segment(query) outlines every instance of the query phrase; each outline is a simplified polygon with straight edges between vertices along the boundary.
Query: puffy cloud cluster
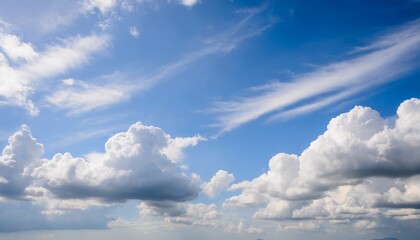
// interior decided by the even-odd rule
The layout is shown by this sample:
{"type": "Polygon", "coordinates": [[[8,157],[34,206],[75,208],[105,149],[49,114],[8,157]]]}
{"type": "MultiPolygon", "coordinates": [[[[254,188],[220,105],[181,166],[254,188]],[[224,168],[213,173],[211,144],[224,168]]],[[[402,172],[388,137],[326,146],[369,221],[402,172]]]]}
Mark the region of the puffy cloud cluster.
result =
{"type": "Polygon", "coordinates": [[[180,223],[191,225],[215,225],[216,223],[214,220],[218,218],[221,214],[217,211],[215,203],[208,205],[201,203],[196,204],[188,203],[179,203],[168,201],[164,202],[160,202],[146,201],[148,202],[143,202],[138,206],[140,210],[140,214],[143,216],[166,216],[165,220],[169,222],[180,223]]]}
{"type": "MultiPolygon", "coordinates": [[[[164,202],[159,202],[147,201],[142,203],[138,206],[140,210],[140,215],[145,216],[164,216],[166,222],[190,225],[204,226],[223,229],[226,232],[249,233],[254,234],[263,233],[264,231],[262,228],[252,227],[242,219],[236,224],[226,220],[224,215],[218,211],[216,204],[207,204],[199,203],[195,204],[189,203],[177,203],[168,201],[164,202]]],[[[111,224],[116,225],[119,223],[117,222],[111,224]]]]}
{"type": "Polygon", "coordinates": [[[31,135],[30,130],[25,126],[9,138],[9,143],[5,148],[0,159],[1,178],[0,189],[0,195],[4,198],[24,198],[33,200],[40,204],[45,205],[47,214],[62,213],[62,210],[75,209],[86,210],[90,205],[102,206],[108,203],[125,201],[131,199],[137,199],[153,201],[158,203],[162,201],[183,202],[196,198],[201,190],[200,184],[196,176],[189,176],[176,164],[180,159],[183,148],[197,144],[201,137],[185,138],[172,138],[158,127],[144,125],[138,122],[130,127],[127,131],[116,134],[105,143],[105,152],[88,154],[84,157],[74,157],[69,153],[58,153],[51,159],[41,159],[44,149],[31,135]],[[171,155],[167,153],[167,148],[171,149],[171,155]]]}
{"type": "Polygon", "coordinates": [[[220,192],[226,190],[229,186],[234,180],[235,179],[233,175],[224,170],[220,170],[216,172],[216,173],[210,180],[209,182],[203,185],[203,193],[212,198],[216,197],[220,192]]]}
{"type": "MultiPolygon", "coordinates": [[[[250,181],[245,181],[232,185],[231,190],[240,190],[241,193],[226,200],[224,206],[229,207],[266,206],[254,213],[254,218],[263,219],[281,220],[300,219],[319,219],[333,221],[351,220],[356,229],[371,229],[380,226],[379,222],[394,215],[390,213],[386,215],[381,208],[410,209],[420,208],[420,186],[419,182],[420,166],[420,100],[414,98],[405,101],[398,107],[396,122],[381,118],[379,113],[369,108],[357,106],[350,111],[333,118],[328,125],[327,130],[314,141],[299,155],[280,153],[274,156],[269,163],[269,171],[250,181]]],[[[405,218],[418,219],[418,212],[404,212],[403,218],[396,213],[399,219],[405,218]]]]}
{"type": "Polygon", "coordinates": [[[22,128],[11,136],[8,141],[8,145],[4,148],[1,156],[0,157],[0,196],[4,198],[8,198],[21,199],[25,198],[25,191],[32,181],[30,174],[32,168],[38,164],[44,151],[43,145],[37,142],[35,138],[33,138],[28,127],[24,125],[22,128]]]}

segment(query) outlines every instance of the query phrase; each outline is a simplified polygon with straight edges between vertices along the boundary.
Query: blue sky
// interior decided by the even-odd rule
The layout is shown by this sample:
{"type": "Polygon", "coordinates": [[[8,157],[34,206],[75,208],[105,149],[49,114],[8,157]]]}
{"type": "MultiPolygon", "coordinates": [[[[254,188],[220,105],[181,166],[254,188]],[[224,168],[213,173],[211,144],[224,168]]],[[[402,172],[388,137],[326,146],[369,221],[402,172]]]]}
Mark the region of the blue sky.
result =
{"type": "Polygon", "coordinates": [[[22,0],[0,2],[0,145],[0,239],[114,239],[118,238],[131,239],[307,239],[415,239],[420,219],[420,85],[419,81],[420,25],[420,3],[416,1],[322,1],[130,0],[30,1],[22,0]]]}

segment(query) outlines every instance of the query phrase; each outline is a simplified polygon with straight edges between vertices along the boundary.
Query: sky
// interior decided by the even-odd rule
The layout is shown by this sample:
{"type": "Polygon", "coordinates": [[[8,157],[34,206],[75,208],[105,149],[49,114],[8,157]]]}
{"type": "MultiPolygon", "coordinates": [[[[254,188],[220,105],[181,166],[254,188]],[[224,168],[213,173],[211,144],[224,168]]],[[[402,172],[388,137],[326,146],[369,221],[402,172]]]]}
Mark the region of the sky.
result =
{"type": "Polygon", "coordinates": [[[299,239],[416,240],[420,226],[420,1],[402,1],[322,1],[148,0],[38,0],[0,1],[0,239],[238,239],[244,240],[299,239]]]}

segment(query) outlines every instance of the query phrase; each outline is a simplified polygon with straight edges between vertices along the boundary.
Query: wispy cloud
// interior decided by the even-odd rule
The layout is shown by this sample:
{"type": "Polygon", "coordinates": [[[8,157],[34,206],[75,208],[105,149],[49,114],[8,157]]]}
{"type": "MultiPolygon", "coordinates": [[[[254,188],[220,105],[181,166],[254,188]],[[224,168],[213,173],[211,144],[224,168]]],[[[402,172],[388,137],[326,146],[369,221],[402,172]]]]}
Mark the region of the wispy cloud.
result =
{"type": "Polygon", "coordinates": [[[229,131],[266,114],[277,112],[268,119],[272,120],[295,116],[308,113],[349,97],[367,89],[398,79],[401,75],[410,71],[418,64],[417,58],[420,47],[420,19],[409,23],[385,35],[366,47],[358,48],[353,54],[357,53],[358,55],[350,59],[320,67],[312,72],[295,77],[292,81],[286,83],[276,82],[256,87],[254,95],[233,100],[216,103],[211,111],[217,114],[216,126],[220,127],[221,133],[229,131]]]}
{"type": "Polygon", "coordinates": [[[3,104],[16,106],[25,108],[30,114],[34,115],[38,114],[39,110],[33,103],[30,98],[31,94],[37,91],[42,82],[61,74],[68,72],[69,70],[77,68],[87,63],[90,59],[92,54],[99,52],[108,46],[110,39],[107,35],[93,35],[82,37],[79,36],[63,39],[61,43],[47,46],[45,50],[41,52],[37,52],[31,43],[24,42],[18,37],[12,34],[4,33],[0,31],[0,43],[2,51],[0,51],[0,98],[3,104]]]}
{"type": "Polygon", "coordinates": [[[133,94],[145,91],[155,86],[163,80],[183,71],[192,64],[210,55],[221,53],[227,53],[233,50],[242,42],[263,32],[277,21],[273,19],[269,19],[263,24],[252,24],[252,19],[265,10],[265,6],[259,8],[251,9],[241,14],[247,14],[242,20],[213,38],[209,39],[204,47],[196,51],[190,53],[173,62],[158,68],[154,71],[148,74],[141,74],[136,72],[116,73],[106,76],[108,84],[103,84],[104,80],[95,81],[99,83],[83,84],[79,87],[61,88],[46,98],[47,102],[59,108],[67,110],[71,114],[77,114],[112,105],[127,99],[133,94]],[[114,75],[114,80],[111,76],[114,75]]]}
{"type": "Polygon", "coordinates": [[[77,81],[71,85],[63,84],[65,85],[45,98],[46,102],[51,105],[59,108],[67,110],[70,115],[75,115],[112,104],[127,99],[129,96],[130,88],[122,84],[117,84],[115,81],[101,85],[90,84],[82,81],[77,81]]]}

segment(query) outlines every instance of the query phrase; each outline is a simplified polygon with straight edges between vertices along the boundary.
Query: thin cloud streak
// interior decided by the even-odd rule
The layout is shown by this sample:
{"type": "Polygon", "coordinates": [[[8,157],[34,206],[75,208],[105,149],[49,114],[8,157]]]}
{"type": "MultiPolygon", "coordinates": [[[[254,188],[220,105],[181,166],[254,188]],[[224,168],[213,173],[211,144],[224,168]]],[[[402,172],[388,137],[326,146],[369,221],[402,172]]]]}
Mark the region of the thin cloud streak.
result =
{"type": "Polygon", "coordinates": [[[266,114],[278,111],[276,115],[272,116],[269,120],[295,116],[308,113],[349,97],[367,89],[395,80],[400,76],[412,70],[417,64],[416,58],[420,47],[420,20],[415,20],[384,36],[371,44],[356,51],[359,55],[351,59],[321,67],[310,73],[298,76],[290,82],[284,83],[277,82],[252,88],[258,92],[252,96],[230,101],[218,102],[210,111],[217,114],[217,121],[214,125],[220,128],[219,134],[230,131],[246,123],[259,118],[266,114]],[[308,99],[311,102],[299,107],[299,103],[308,99]]]}
{"type": "MultiPolygon", "coordinates": [[[[253,9],[247,11],[247,16],[235,25],[224,32],[215,38],[209,40],[206,46],[199,50],[191,53],[183,57],[176,61],[159,68],[150,75],[143,77],[138,77],[139,74],[134,72],[120,73],[118,72],[101,78],[107,78],[107,84],[83,84],[83,88],[62,88],[46,97],[45,100],[50,104],[56,107],[67,110],[70,115],[76,115],[99,108],[104,108],[122,101],[129,99],[132,94],[140,93],[148,90],[154,87],[165,79],[175,75],[184,70],[193,63],[213,54],[223,53],[227,53],[233,50],[242,42],[248,39],[257,36],[277,22],[270,18],[268,23],[254,27],[249,26],[253,18],[265,10],[265,6],[262,7],[253,9]],[[106,102],[101,98],[94,96],[103,94],[103,92],[109,92],[118,97],[108,98],[106,102]],[[112,81],[112,75],[117,79],[112,81]],[[90,103],[86,104],[85,100],[90,103]]],[[[104,82],[99,77],[100,82],[104,82]]]]}
{"type": "Polygon", "coordinates": [[[166,78],[174,75],[182,71],[191,64],[207,56],[219,53],[226,53],[231,51],[237,47],[242,42],[263,32],[277,22],[270,19],[271,21],[255,29],[250,27],[249,25],[253,18],[264,11],[266,7],[262,5],[262,7],[249,10],[247,16],[235,25],[216,38],[208,40],[209,44],[205,47],[199,50],[189,54],[179,60],[164,66],[148,77],[141,79],[142,85],[140,86],[136,85],[137,87],[133,86],[137,91],[146,90],[157,84],[162,80],[166,78]]]}

